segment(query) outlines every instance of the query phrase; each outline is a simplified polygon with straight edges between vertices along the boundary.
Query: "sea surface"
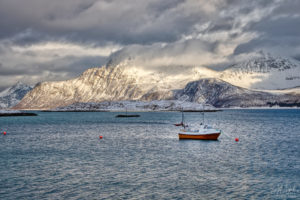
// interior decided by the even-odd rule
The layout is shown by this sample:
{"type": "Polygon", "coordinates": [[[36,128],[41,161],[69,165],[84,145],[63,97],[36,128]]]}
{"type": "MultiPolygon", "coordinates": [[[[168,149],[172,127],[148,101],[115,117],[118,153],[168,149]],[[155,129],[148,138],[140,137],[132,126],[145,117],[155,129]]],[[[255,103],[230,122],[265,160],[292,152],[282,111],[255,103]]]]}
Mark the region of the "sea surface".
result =
{"type": "MultiPolygon", "coordinates": [[[[39,116],[15,117],[0,117],[0,132],[7,131],[6,135],[0,134],[0,199],[8,200],[13,199],[300,199],[300,109],[282,109],[266,110],[226,110],[219,112],[205,114],[205,121],[215,127],[222,129],[222,133],[218,141],[178,140],[178,128],[171,124],[181,122],[181,112],[140,112],[141,118],[115,118],[115,115],[123,113],[105,112],[37,112],[39,116]],[[235,142],[235,138],[239,138],[239,142],[235,142]],[[103,135],[103,139],[98,138],[103,135]]],[[[185,113],[186,121],[192,124],[198,124],[203,121],[201,113],[185,113]]]]}

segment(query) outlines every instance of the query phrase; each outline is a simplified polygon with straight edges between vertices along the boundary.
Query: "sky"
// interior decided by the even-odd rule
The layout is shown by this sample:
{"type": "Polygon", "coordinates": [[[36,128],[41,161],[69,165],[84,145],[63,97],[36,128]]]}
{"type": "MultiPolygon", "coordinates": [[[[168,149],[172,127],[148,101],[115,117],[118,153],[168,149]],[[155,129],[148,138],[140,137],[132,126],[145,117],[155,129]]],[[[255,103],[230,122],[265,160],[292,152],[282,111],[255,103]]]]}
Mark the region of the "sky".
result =
{"type": "Polygon", "coordinates": [[[120,59],[133,58],[136,63],[147,67],[160,67],[176,65],[201,66],[223,69],[231,63],[238,62],[261,51],[300,60],[300,1],[296,0],[158,0],[16,0],[0,0],[0,91],[20,81],[29,84],[46,81],[66,80],[78,76],[87,68],[104,66],[107,61],[115,57],[120,59]]]}

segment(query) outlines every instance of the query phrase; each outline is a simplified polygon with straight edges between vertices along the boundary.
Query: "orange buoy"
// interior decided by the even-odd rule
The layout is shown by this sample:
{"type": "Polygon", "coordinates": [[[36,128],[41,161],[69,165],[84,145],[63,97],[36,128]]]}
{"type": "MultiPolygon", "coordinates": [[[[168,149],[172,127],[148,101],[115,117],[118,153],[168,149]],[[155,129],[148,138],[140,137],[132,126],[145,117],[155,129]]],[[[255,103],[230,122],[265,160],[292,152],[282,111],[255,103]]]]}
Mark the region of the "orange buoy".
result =
{"type": "Polygon", "coordinates": [[[235,138],[235,141],[238,142],[239,140],[239,138],[235,138]]]}
{"type": "Polygon", "coordinates": [[[103,137],[104,136],[99,136],[99,139],[102,139],[103,137]]]}
{"type": "Polygon", "coordinates": [[[6,135],[6,132],[4,130],[3,135],[6,135]]]}

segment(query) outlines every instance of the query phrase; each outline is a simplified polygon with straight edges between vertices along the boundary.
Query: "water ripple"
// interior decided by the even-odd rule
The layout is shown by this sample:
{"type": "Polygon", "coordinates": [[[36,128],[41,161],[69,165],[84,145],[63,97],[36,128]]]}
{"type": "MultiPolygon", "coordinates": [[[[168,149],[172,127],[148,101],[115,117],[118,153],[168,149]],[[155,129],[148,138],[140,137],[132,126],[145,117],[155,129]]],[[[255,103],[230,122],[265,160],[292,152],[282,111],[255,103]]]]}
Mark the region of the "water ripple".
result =
{"type": "MultiPolygon", "coordinates": [[[[119,119],[115,118],[116,113],[41,113],[36,117],[25,117],[0,119],[1,130],[6,130],[8,134],[0,137],[0,185],[0,199],[180,199],[299,199],[300,195],[300,151],[299,146],[300,110],[227,110],[222,112],[206,114],[206,119],[211,125],[220,127],[223,132],[218,141],[179,141],[177,133],[178,128],[171,125],[180,121],[181,113],[139,113],[141,118],[119,119]],[[235,137],[239,138],[241,142],[234,142],[235,137]],[[100,134],[104,139],[99,139],[100,134]]],[[[185,113],[187,122],[199,123],[200,113],[185,113]]]]}

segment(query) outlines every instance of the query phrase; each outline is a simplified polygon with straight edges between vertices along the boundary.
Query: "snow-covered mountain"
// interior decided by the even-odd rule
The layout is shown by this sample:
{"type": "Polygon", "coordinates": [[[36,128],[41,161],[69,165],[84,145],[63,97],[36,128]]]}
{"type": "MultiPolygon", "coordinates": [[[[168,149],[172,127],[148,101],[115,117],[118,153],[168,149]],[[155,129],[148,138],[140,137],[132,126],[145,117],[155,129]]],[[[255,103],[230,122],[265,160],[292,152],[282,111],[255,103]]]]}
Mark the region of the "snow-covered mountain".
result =
{"type": "Polygon", "coordinates": [[[241,107],[254,107],[286,106],[300,106],[300,94],[296,95],[292,94],[273,94],[265,92],[253,91],[235,86],[221,80],[211,78],[201,79],[201,80],[188,83],[184,89],[176,91],[174,94],[174,100],[164,100],[142,101],[130,100],[132,101],[107,101],[96,103],[97,102],[81,103],[77,103],[52,109],[52,111],[126,111],[124,110],[133,111],[172,111],[187,110],[200,111],[204,109],[207,110],[215,110],[216,108],[241,107]]]}
{"type": "Polygon", "coordinates": [[[143,100],[147,101],[154,100],[163,100],[174,99],[173,91],[184,88],[187,83],[194,80],[198,80],[202,77],[206,77],[207,72],[213,71],[205,68],[201,69],[191,68],[187,69],[181,66],[174,67],[172,72],[166,71],[161,71],[149,70],[136,66],[130,66],[125,62],[124,62],[115,66],[110,65],[99,68],[92,68],[87,70],[79,77],[71,80],[56,82],[44,82],[36,85],[36,87],[24,97],[20,103],[14,108],[19,109],[49,109],[61,106],[65,106],[77,102],[96,102],[109,101],[132,100],[143,100]],[[189,73],[181,73],[183,70],[189,73]]]}
{"type": "Polygon", "coordinates": [[[259,91],[255,91],[235,86],[227,82],[217,79],[211,78],[201,79],[201,80],[188,83],[185,88],[176,92],[175,98],[180,99],[184,98],[188,101],[209,104],[219,108],[220,107],[255,107],[280,105],[283,106],[300,106],[300,94],[292,94],[281,93],[283,94],[265,92],[259,91]]]}
{"type": "Polygon", "coordinates": [[[30,91],[31,91],[33,87],[20,82],[17,82],[16,84],[9,88],[8,88],[0,93],[0,109],[4,109],[12,107],[19,103],[22,98],[30,91]]]}
{"type": "Polygon", "coordinates": [[[288,105],[294,105],[297,94],[272,94],[268,92],[254,91],[240,87],[264,89],[268,89],[294,87],[300,85],[299,71],[300,65],[286,59],[276,59],[268,55],[264,55],[252,60],[232,66],[223,72],[218,72],[204,67],[184,66],[174,66],[154,67],[148,68],[144,66],[137,65],[130,57],[125,59],[111,59],[104,67],[87,69],[82,75],[77,78],[65,81],[55,82],[45,82],[38,84],[31,92],[30,91],[14,109],[52,109],[57,107],[64,106],[79,102],[84,103],[93,102],[136,100],[142,101],[165,100],[186,100],[192,102],[206,102],[218,107],[241,106],[266,106],[268,102],[272,105],[276,105],[284,101],[288,105]]]}
{"type": "Polygon", "coordinates": [[[271,56],[270,54],[266,54],[262,53],[260,56],[231,66],[220,74],[219,78],[228,82],[234,85],[246,88],[255,89],[266,89],[270,90],[283,89],[291,88],[300,86],[300,63],[291,59],[284,58],[271,56]]]}

